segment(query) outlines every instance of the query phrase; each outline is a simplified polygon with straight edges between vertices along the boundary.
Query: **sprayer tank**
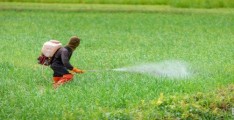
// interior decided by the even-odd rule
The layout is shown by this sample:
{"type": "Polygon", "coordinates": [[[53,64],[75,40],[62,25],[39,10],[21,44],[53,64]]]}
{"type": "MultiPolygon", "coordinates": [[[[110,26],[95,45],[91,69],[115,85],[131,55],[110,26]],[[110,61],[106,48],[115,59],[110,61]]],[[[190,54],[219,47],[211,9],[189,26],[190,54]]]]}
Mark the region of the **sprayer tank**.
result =
{"type": "Polygon", "coordinates": [[[62,45],[59,41],[55,40],[51,40],[46,42],[43,44],[42,51],[42,53],[47,57],[52,57],[59,48],[63,46],[62,45]]]}

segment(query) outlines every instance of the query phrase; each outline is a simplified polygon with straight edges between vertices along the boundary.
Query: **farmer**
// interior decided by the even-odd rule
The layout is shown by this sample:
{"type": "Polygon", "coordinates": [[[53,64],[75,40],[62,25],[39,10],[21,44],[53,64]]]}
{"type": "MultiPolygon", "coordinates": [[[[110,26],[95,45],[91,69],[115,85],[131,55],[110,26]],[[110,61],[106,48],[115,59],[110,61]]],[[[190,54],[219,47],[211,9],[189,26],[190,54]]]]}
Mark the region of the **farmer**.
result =
{"type": "Polygon", "coordinates": [[[80,43],[80,38],[76,37],[78,36],[73,36],[65,47],[61,47],[55,54],[51,64],[51,67],[54,72],[53,75],[53,79],[54,83],[53,84],[54,88],[57,88],[58,86],[63,84],[71,80],[72,80],[73,76],[69,71],[72,71],[76,73],[84,73],[84,71],[79,69],[72,66],[69,61],[72,55],[72,54],[79,45],[80,43]]]}

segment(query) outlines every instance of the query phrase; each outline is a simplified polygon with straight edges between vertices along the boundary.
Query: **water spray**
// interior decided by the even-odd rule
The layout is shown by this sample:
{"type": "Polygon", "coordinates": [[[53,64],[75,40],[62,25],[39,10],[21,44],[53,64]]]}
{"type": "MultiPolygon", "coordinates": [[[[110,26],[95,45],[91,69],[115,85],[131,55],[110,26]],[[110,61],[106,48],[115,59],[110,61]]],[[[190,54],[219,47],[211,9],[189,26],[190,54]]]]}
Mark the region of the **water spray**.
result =
{"type": "Polygon", "coordinates": [[[176,78],[187,78],[192,75],[191,74],[191,73],[187,63],[182,61],[174,60],[167,60],[157,63],[150,63],[133,66],[120,68],[113,69],[95,70],[87,70],[85,71],[92,72],[100,72],[111,71],[128,72],[136,73],[147,74],[152,75],[150,76],[161,77],[176,78]]]}

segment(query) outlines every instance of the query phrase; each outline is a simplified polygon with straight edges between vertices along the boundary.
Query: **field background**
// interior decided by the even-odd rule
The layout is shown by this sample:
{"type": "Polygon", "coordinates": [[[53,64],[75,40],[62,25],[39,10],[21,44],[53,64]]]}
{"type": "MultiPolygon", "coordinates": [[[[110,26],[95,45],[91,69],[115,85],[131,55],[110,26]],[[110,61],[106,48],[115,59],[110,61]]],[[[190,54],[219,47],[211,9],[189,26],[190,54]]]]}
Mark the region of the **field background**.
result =
{"type": "Polygon", "coordinates": [[[232,0],[0,0],[0,2],[24,2],[43,3],[70,3],[89,4],[122,4],[147,5],[166,5],[182,8],[180,7],[187,8],[228,8],[233,8],[234,6],[234,1],[232,0]]]}
{"type": "Polygon", "coordinates": [[[154,8],[144,11],[139,11],[139,7],[129,6],[117,6],[113,5],[113,11],[110,7],[99,5],[86,5],[81,11],[80,5],[73,5],[74,9],[63,10],[54,8],[50,9],[53,5],[48,4],[43,8],[35,8],[30,6],[39,6],[43,4],[0,3],[1,8],[0,15],[0,49],[0,81],[0,108],[0,119],[154,119],[152,118],[165,119],[182,118],[186,119],[190,118],[217,119],[224,118],[229,119],[233,118],[231,111],[234,101],[233,95],[234,63],[233,59],[234,43],[234,14],[233,9],[190,9],[170,8],[169,11],[167,6],[154,8]],[[77,34],[82,40],[80,47],[75,52],[70,62],[75,66],[82,69],[91,69],[100,70],[111,69],[140,64],[140,63],[159,62],[166,60],[179,60],[188,62],[194,72],[193,77],[186,79],[174,80],[169,78],[155,77],[143,74],[108,71],[92,72],[88,72],[80,75],[76,75],[74,80],[56,90],[52,89],[52,71],[48,68],[44,68],[37,64],[36,59],[40,53],[41,46],[46,41],[52,39],[56,39],[61,41],[65,45],[70,37],[77,34]],[[117,8],[124,8],[124,11],[118,12],[117,8]],[[94,7],[90,11],[89,6],[94,7]],[[94,6],[98,6],[96,11],[94,6]]]}

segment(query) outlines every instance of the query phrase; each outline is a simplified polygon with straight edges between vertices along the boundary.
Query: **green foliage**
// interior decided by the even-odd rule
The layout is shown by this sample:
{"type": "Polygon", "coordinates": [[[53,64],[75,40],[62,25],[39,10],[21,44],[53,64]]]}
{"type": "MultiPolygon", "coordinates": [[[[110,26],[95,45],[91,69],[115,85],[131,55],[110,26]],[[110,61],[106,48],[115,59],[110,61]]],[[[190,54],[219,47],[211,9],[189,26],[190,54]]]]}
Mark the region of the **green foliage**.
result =
{"type": "Polygon", "coordinates": [[[228,87],[224,87],[217,90],[206,93],[201,93],[180,95],[166,96],[164,96],[162,92],[159,97],[159,98],[152,100],[148,101],[142,100],[141,103],[131,108],[127,108],[118,110],[114,110],[108,113],[109,114],[104,114],[106,117],[106,119],[161,119],[228,119],[233,117],[232,113],[232,109],[234,106],[234,85],[229,85],[228,87]]]}
{"type": "Polygon", "coordinates": [[[224,14],[220,12],[213,11],[213,13],[201,12],[201,14],[196,12],[182,12],[178,13],[165,11],[159,12],[103,12],[89,11],[81,12],[30,10],[0,10],[0,24],[1,28],[0,35],[0,81],[0,119],[98,119],[137,119],[181,117],[182,118],[196,117],[201,114],[201,118],[211,118],[223,116],[226,118],[231,118],[229,109],[233,102],[231,104],[233,94],[228,87],[222,92],[209,92],[222,86],[224,87],[233,84],[234,73],[233,60],[233,40],[234,36],[233,13],[224,14]],[[76,75],[73,81],[62,86],[55,91],[52,86],[52,71],[48,68],[42,68],[36,61],[43,43],[48,40],[53,39],[59,40],[65,45],[70,37],[77,34],[82,40],[79,47],[72,56],[71,63],[76,67],[83,69],[94,69],[101,70],[117,68],[151,62],[159,62],[163,60],[182,60],[189,63],[194,73],[191,78],[175,80],[167,78],[149,76],[144,74],[139,74],[110,71],[89,72],[80,75],[76,75]],[[214,96],[222,93],[224,97],[214,96]],[[190,107],[192,111],[187,113],[190,107]],[[207,114],[200,110],[206,110],[207,114]],[[217,114],[214,113],[217,107],[217,114]]]}
{"type": "Polygon", "coordinates": [[[167,4],[169,0],[0,0],[0,2],[31,2],[48,3],[74,3],[91,4],[167,4]]]}
{"type": "Polygon", "coordinates": [[[145,5],[168,5],[176,7],[189,8],[233,8],[234,6],[234,1],[232,0],[0,0],[0,2],[30,2],[49,3],[70,3],[89,4],[131,4],[140,5],[138,4],[145,5]]]}
{"type": "Polygon", "coordinates": [[[187,0],[171,0],[170,3],[170,5],[177,7],[188,8],[220,8],[233,7],[234,5],[234,1],[232,0],[189,0],[191,1],[187,0]]]}

